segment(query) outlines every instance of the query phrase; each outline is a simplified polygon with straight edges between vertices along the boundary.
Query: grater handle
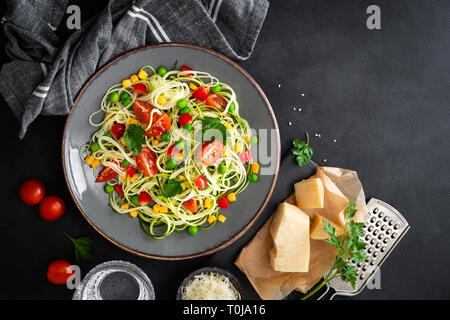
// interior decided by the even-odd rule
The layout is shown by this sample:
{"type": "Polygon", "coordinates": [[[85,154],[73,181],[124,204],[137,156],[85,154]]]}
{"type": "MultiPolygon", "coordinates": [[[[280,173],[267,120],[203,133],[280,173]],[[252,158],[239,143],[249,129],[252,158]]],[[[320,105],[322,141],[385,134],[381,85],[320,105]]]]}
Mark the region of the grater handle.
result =
{"type": "Polygon", "coordinates": [[[325,286],[326,288],[324,293],[317,298],[317,300],[333,300],[333,299],[336,295],[337,294],[336,290],[331,287],[329,283],[328,282],[325,286]]]}

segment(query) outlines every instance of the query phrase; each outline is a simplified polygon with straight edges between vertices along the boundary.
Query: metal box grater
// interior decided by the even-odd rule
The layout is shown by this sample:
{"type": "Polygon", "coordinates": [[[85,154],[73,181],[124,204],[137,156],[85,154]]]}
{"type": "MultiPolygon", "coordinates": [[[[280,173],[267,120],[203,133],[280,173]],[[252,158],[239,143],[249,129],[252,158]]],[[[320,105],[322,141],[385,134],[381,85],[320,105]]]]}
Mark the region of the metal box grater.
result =
{"type": "Polygon", "coordinates": [[[334,279],[327,284],[327,290],[318,298],[320,299],[326,295],[331,287],[335,292],[331,295],[330,299],[337,295],[348,296],[354,296],[361,292],[369,281],[409,229],[410,227],[405,218],[394,208],[388,204],[378,199],[372,198],[367,204],[369,216],[365,226],[365,241],[367,245],[365,249],[368,258],[365,262],[356,264],[353,261],[352,265],[355,265],[357,270],[357,279],[354,290],[350,284],[338,278],[334,279]]]}

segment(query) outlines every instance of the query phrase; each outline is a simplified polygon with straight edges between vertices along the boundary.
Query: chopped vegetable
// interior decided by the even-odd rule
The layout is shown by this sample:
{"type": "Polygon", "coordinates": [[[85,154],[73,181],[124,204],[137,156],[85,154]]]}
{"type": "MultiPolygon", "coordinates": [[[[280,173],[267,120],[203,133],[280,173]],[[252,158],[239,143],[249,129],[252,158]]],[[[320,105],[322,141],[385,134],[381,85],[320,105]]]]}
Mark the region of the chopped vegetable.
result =
{"type": "Polygon", "coordinates": [[[194,198],[192,198],[188,200],[183,202],[183,205],[185,208],[193,213],[196,213],[198,210],[198,201],[194,198]]]}
{"type": "Polygon", "coordinates": [[[113,192],[114,191],[114,187],[113,186],[109,184],[105,184],[104,189],[107,194],[108,192],[108,194],[113,192]]]}
{"type": "Polygon", "coordinates": [[[137,94],[146,94],[147,92],[147,88],[145,84],[139,83],[138,84],[134,84],[133,87],[133,91],[137,94]]]}
{"type": "Polygon", "coordinates": [[[149,177],[153,176],[157,174],[158,170],[156,163],[156,157],[154,153],[149,148],[145,147],[143,147],[140,155],[136,155],[136,163],[139,170],[144,176],[149,177]]]}
{"type": "Polygon", "coordinates": [[[165,75],[167,73],[167,69],[163,66],[159,67],[161,68],[158,68],[157,72],[161,77],[165,75]]]}
{"type": "Polygon", "coordinates": [[[117,172],[110,167],[104,167],[100,172],[95,182],[106,182],[110,180],[115,178],[118,174],[117,172]]]}
{"type": "Polygon", "coordinates": [[[138,73],[138,75],[139,79],[144,80],[146,79],[148,75],[147,72],[143,71],[145,70],[140,70],[138,73]]]}
{"type": "Polygon", "coordinates": [[[245,150],[247,151],[242,152],[239,156],[240,159],[243,164],[244,162],[244,164],[248,162],[252,159],[252,157],[251,153],[249,149],[245,150]]]}
{"type": "Polygon", "coordinates": [[[179,118],[179,123],[181,127],[182,127],[187,124],[191,122],[193,118],[192,117],[189,113],[186,113],[182,114],[179,118]]]}
{"type": "MultiPolygon", "coordinates": [[[[182,65],[182,71],[192,71],[193,69],[185,65],[182,65]]],[[[186,73],[186,76],[192,76],[192,73],[186,73]]]]}
{"type": "Polygon", "coordinates": [[[120,123],[116,123],[111,129],[111,133],[116,139],[120,139],[123,135],[125,132],[126,128],[125,124],[120,123]]]}
{"type": "Polygon", "coordinates": [[[146,192],[142,191],[139,195],[139,204],[141,205],[145,205],[151,203],[153,201],[150,195],[146,192]]]}
{"type": "Polygon", "coordinates": [[[119,184],[115,184],[114,187],[114,189],[119,195],[124,196],[124,194],[122,186],[119,184]]]}
{"type": "Polygon", "coordinates": [[[112,92],[108,95],[108,99],[112,102],[114,102],[114,103],[119,101],[119,94],[116,92],[112,92]]]}
{"type": "Polygon", "coordinates": [[[95,152],[99,150],[100,148],[99,144],[97,143],[99,142],[93,142],[90,144],[90,148],[92,152],[95,152]]]}
{"type": "Polygon", "coordinates": [[[257,182],[258,180],[258,175],[254,173],[253,173],[249,175],[249,181],[252,182],[257,182]]]}
{"type": "Polygon", "coordinates": [[[122,86],[125,88],[127,88],[131,86],[132,84],[131,80],[129,79],[124,79],[122,82],[122,86]]]}
{"type": "Polygon", "coordinates": [[[198,232],[198,227],[196,226],[189,226],[188,229],[188,233],[193,236],[197,234],[198,232]]]}
{"type": "Polygon", "coordinates": [[[187,102],[187,100],[185,99],[181,99],[177,101],[177,104],[176,104],[178,108],[183,109],[185,106],[186,108],[187,102]]]}
{"type": "Polygon", "coordinates": [[[200,175],[200,177],[199,175],[195,181],[195,184],[198,188],[202,190],[206,187],[207,183],[207,181],[204,176],[200,175]]]}
{"type": "Polygon", "coordinates": [[[193,97],[199,100],[204,100],[208,97],[208,93],[204,86],[200,86],[202,87],[197,88],[192,94],[193,97]]]}
{"type": "Polygon", "coordinates": [[[211,91],[214,93],[219,93],[221,91],[221,87],[220,84],[217,84],[217,85],[211,88],[211,91]]]}
{"type": "Polygon", "coordinates": [[[218,207],[221,208],[225,209],[229,207],[229,203],[227,197],[223,197],[218,200],[218,207]]]}

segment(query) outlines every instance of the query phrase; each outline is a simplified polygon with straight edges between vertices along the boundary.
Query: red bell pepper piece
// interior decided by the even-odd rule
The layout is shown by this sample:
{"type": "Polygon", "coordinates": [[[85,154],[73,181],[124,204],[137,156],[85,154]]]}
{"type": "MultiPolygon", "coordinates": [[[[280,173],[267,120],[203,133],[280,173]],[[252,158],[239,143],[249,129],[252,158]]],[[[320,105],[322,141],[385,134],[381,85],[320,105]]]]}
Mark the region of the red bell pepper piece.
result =
{"type": "Polygon", "coordinates": [[[252,156],[249,149],[245,150],[247,151],[242,152],[239,156],[239,157],[241,161],[241,162],[245,164],[246,163],[253,158],[252,157],[252,156]]]}
{"type": "Polygon", "coordinates": [[[119,195],[124,196],[124,192],[122,186],[118,184],[115,184],[114,187],[115,190],[119,195]]]}
{"type": "Polygon", "coordinates": [[[140,192],[139,197],[139,204],[141,205],[145,205],[151,203],[153,201],[151,197],[148,193],[143,191],[144,192],[140,192]]]}
{"type": "Polygon", "coordinates": [[[116,139],[120,139],[123,135],[125,132],[126,127],[125,124],[119,123],[114,124],[111,129],[111,133],[116,139]]]}
{"type": "Polygon", "coordinates": [[[137,83],[139,84],[134,84],[133,87],[134,92],[138,94],[145,94],[147,93],[147,89],[146,85],[142,83],[137,83]]]}
{"type": "Polygon", "coordinates": [[[132,166],[127,166],[125,169],[126,173],[131,177],[133,177],[136,171],[136,168],[132,166]]]}
{"type": "MultiPolygon", "coordinates": [[[[182,71],[189,71],[193,70],[193,69],[185,65],[182,65],[182,71]]],[[[186,73],[187,76],[191,76],[193,74],[191,73],[186,73]]]]}
{"type": "Polygon", "coordinates": [[[189,113],[184,113],[186,114],[182,114],[179,118],[179,123],[181,127],[183,127],[187,124],[191,122],[193,118],[192,117],[189,113]]]}
{"type": "Polygon", "coordinates": [[[205,100],[208,96],[208,91],[210,91],[204,88],[206,87],[201,86],[192,93],[192,96],[197,99],[200,100],[205,100]]]}
{"type": "Polygon", "coordinates": [[[226,196],[222,197],[222,198],[218,200],[218,207],[225,209],[229,207],[229,203],[227,197],[226,196]]]}
{"type": "Polygon", "coordinates": [[[173,156],[177,155],[178,154],[182,151],[180,150],[179,149],[174,146],[176,145],[173,145],[169,147],[167,151],[167,154],[172,157],[173,156]]]}
{"type": "Polygon", "coordinates": [[[195,181],[195,185],[200,189],[202,190],[206,187],[207,183],[207,181],[204,176],[200,175],[195,181]]]}

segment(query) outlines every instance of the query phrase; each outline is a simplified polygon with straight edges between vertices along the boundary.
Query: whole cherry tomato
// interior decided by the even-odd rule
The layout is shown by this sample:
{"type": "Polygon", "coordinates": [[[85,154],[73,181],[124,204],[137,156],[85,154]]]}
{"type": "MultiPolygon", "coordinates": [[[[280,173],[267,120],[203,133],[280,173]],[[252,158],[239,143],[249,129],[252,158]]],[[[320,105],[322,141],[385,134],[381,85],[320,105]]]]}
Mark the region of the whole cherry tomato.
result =
{"type": "Polygon", "coordinates": [[[26,182],[22,184],[19,190],[19,195],[22,201],[26,204],[31,205],[35,205],[39,203],[44,199],[45,193],[45,188],[42,182],[36,179],[31,179],[26,181],[26,182]]]}
{"type": "Polygon", "coordinates": [[[72,275],[74,275],[75,271],[70,263],[64,260],[54,260],[49,266],[47,272],[47,278],[51,283],[56,284],[65,284],[72,275]]]}
{"type": "Polygon", "coordinates": [[[39,207],[39,210],[41,218],[48,221],[52,221],[57,219],[61,217],[64,213],[66,208],[64,201],[60,198],[56,196],[52,195],[48,195],[50,196],[45,197],[39,207]]]}

